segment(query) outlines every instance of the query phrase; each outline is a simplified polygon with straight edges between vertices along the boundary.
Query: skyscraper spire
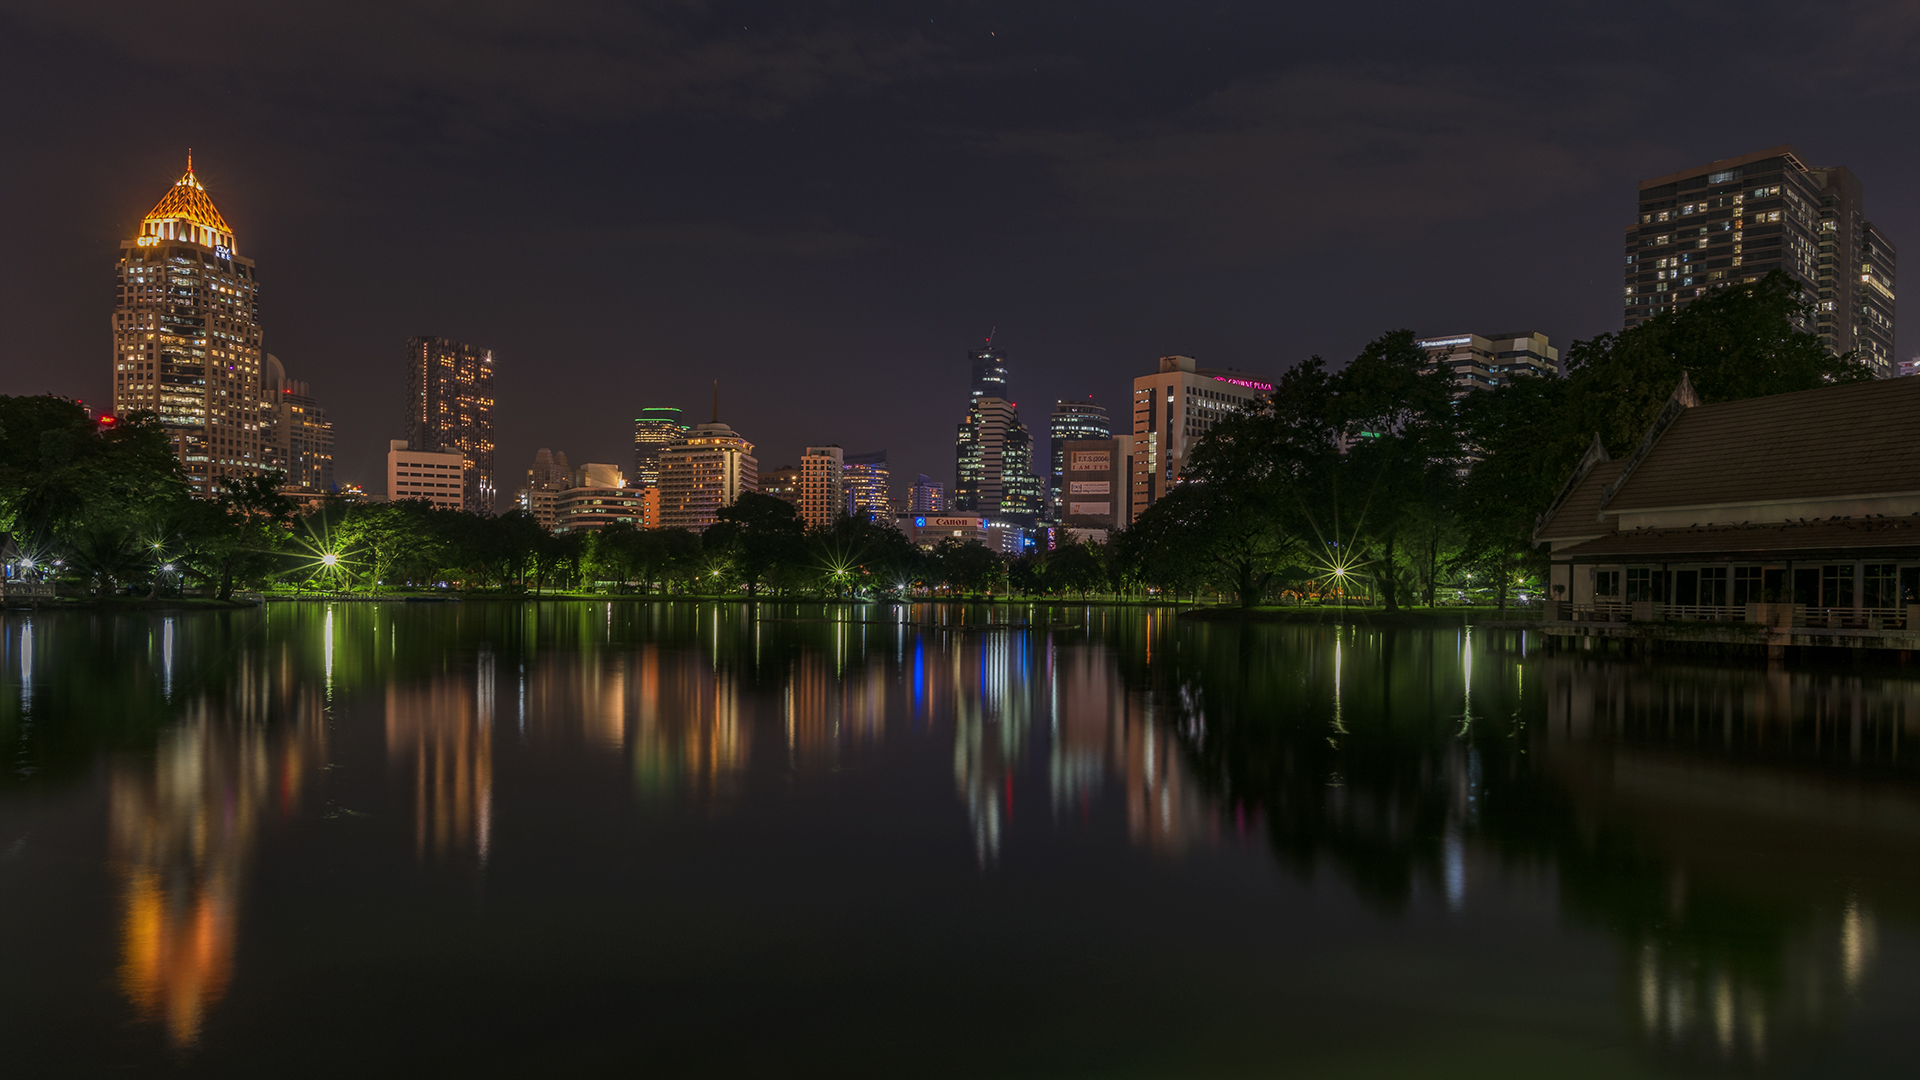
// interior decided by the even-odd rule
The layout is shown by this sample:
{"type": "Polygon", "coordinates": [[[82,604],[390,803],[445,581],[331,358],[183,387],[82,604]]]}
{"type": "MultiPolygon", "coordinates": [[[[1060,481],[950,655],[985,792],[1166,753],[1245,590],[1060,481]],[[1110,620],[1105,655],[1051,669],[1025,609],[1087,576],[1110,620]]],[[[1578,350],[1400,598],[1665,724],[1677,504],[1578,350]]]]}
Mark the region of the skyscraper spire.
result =
{"type": "Polygon", "coordinates": [[[185,240],[207,247],[226,248],[230,254],[236,247],[233,231],[213,203],[195,175],[189,150],[186,171],[143,219],[140,235],[148,238],[147,247],[163,241],[185,240]]]}

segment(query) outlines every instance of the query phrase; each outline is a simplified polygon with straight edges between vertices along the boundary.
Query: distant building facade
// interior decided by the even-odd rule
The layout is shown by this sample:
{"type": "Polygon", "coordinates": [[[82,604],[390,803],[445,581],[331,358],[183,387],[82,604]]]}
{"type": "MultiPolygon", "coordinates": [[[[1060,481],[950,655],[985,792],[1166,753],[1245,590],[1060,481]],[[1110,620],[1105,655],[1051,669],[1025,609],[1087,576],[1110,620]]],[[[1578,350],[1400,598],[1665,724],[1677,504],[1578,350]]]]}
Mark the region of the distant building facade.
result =
{"type": "Polygon", "coordinates": [[[1855,350],[1877,376],[1893,375],[1895,249],[1890,239],[1865,216],[1862,184],[1845,166],[1809,166],[1790,143],[1656,177],[1639,183],[1636,219],[1625,228],[1624,325],[1629,328],[1699,297],[1710,287],[1755,279],[1777,268],[1801,284],[1816,308],[1812,321],[1799,329],[1816,333],[1835,354],[1855,350]]]}
{"type": "Polygon", "coordinates": [[[758,491],[757,460],[752,456],[753,445],[719,420],[692,428],[683,443],[660,452],[660,526],[702,532],[716,521],[719,510],[730,505],[744,493],[758,491]]]}
{"type": "Polygon", "coordinates": [[[824,528],[831,525],[844,511],[844,454],[838,445],[806,446],[801,460],[797,509],[801,520],[810,528],[824,528]]]}
{"type": "Polygon", "coordinates": [[[422,451],[459,453],[465,464],[466,482],[465,507],[482,512],[494,510],[497,477],[494,470],[494,359],[492,351],[441,337],[423,336],[409,338],[406,348],[406,426],[408,447],[422,451]]]}
{"type": "Polygon", "coordinates": [[[584,486],[567,489],[558,496],[555,505],[555,532],[561,534],[572,532],[598,532],[609,524],[619,522],[630,524],[637,528],[648,528],[648,509],[649,495],[657,499],[657,489],[584,486]]]}
{"type": "Polygon", "coordinates": [[[573,470],[571,475],[573,486],[619,489],[627,486],[625,474],[618,466],[608,463],[586,463],[573,470]]]}
{"type": "Polygon", "coordinates": [[[1140,376],[1134,380],[1133,431],[1129,470],[1132,479],[1128,512],[1130,524],[1178,482],[1194,443],[1218,423],[1253,408],[1274,390],[1270,381],[1235,370],[1202,368],[1191,356],[1162,356],[1155,374],[1140,376]]]}
{"type": "Polygon", "coordinates": [[[687,428],[681,417],[681,409],[668,407],[649,407],[641,410],[634,422],[634,465],[633,478],[638,486],[651,487],[658,484],[659,456],[662,450],[679,443],[684,439],[687,428]]]}
{"type": "Polygon", "coordinates": [[[1109,439],[1113,434],[1111,420],[1105,408],[1094,402],[1090,397],[1085,401],[1058,400],[1049,421],[1051,480],[1049,494],[1049,506],[1054,519],[1064,515],[1065,479],[1063,451],[1065,443],[1072,440],[1109,439]]]}
{"type": "Polygon", "coordinates": [[[1469,333],[1449,334],[1422,339],[1416,343],[1438,367],[1451,373],[1455,399],[1475,389],[1489,389],[1505,385],[1518,375],[1554,376],[1562,373],[1558,349],[1551,346],[1547,335],[1534,331],[1517,331],[1485,335],[1469,333]]]}
{"type": "Polygon", "coordinates": [[[465,509],[464,494],[468,487],[465,477],[465,457],[457,451],[443,452],[412,450],[408,440],[392,440],[388,456],[387,500],[425,499],[438,508],[460,510],[465,509]]]}
{"type": "Polygon", "coordinates": [[[261,412],[262,348],[258,280],[253,261],[238,254],[236,237],[196,177],[189,159],[185,173],[144,217],[136,235],[120,242],[113,324],[112,400],[114,413],[156,412],[195,492],[209,495],[220,480],[253,476],[264,468],[261,412]]]}
{"type": "Polygon", "coordinates": [[[961,542],[978,542],[986,546],[990,539],[990,528],[986,518],[978,514],[922,514],[902,515],[900,519],[901,529],[915,545],[925,550],[931,550],[944,540],[952,539],[961,542]]]}
{"type": "Polygon", "coordinates": [[[885,450],[847,456],[844,461],[844,474],[845,512],[850,516],[864,517],[871,521],[890,521],[893,513],[893,501],[891,496],[889,467],[885,450]]]}
{"type": "Polygon", "coordinates": [[[941,514],[947,509],[943,485],[924,474],[918,474],[917,478],[909,490],[908,505],[908,512],[914,515],[941,514]]]}
{"type": "Polygon", "coordinates": [[[564,453],[541,447],[527,473],[527,485],[515,491],[515,500],[518,507],[544,528],[553,530],[556,520],[556,501],[559,494],[572,486],[571,470],[564,453]]]}
{"type": "Polygon", "coordinates": [[[309,504],[335,490],[333,431],[325,411],[311,395],[306,382],[290,380],[281,361],[269,353],[263,365],[260,423],[263,467],[283,473],[282,493],[309,504]]]}
{"type": "Polygon", "coordinates": [[[1126,439],[1065,440],[1059,452],[1064,469],[1064,502],[1060,505],[1059,521],[1076,540],[1105,543],[1111,533],[1124,528],[1128,523],[1127,493],[1130,479],[1127,472],[1126,439]]]}
{"type": "Polygon", "coordinates": [[[801,469],[795,466],[784,466],[777,469],[768,470],[759,474],[759,493],[779,499],[798,509],[800,496],[801,469]]]}

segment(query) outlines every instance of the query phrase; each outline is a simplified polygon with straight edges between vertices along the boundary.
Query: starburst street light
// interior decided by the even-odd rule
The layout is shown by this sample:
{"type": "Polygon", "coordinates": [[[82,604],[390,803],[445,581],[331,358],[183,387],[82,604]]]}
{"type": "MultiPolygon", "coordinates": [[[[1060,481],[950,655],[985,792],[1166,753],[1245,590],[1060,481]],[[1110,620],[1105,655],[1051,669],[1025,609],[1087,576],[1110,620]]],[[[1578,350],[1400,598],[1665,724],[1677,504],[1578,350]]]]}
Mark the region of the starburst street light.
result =
{"type": "Polygon", "coordinates": [[[351,588],[354,567],[345,544],[340,538],[333,535],[323,524],[320,533],[295,538],[295,542],[304,550],[304,557],[296,564],[297,582],[302,585],[316,578],[334,589],[351,588]]]}

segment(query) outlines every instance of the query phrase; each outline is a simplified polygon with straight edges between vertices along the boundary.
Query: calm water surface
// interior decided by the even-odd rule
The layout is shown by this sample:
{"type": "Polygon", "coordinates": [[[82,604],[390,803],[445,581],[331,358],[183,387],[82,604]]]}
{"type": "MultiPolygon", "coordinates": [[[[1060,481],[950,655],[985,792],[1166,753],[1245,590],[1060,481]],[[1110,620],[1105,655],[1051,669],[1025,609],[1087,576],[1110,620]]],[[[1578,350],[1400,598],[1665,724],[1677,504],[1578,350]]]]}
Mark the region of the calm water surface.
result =
{"type": "Polygon", "coordinates": [[[5,1075],[345,1075],[408,1070],[466,1075],[1231,1076],[1903,1076],[1920,1041],[1920,679],[1897,668],[1716,668],[1552,654],[1514,633],[1206,624],[1122,609],[468,603],[279,605],[255,612],[126,616],[11,613],[0,620],[0,1021],[5,1075]]]}

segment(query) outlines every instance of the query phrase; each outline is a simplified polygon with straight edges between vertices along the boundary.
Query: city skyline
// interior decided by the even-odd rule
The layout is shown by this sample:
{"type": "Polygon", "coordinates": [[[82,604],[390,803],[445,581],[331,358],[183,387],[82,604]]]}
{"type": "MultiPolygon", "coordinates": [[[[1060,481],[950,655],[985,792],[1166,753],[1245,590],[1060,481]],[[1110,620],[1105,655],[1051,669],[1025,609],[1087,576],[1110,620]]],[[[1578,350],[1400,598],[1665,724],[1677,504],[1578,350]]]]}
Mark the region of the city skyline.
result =
{"type": "Polygon", "coordinates": [[[1912,151],[1870,122],[1911,95],[1896,62],[1920,31],[1910,19],[1849,10],[1817,20],[1763,5],[1735,24],[1687,12],[1672,32],[1713,34],[1717,51],[1689,80],[1728,77],[1771,49],[1786,24],[1801,47],[1791,71],[1755,84],[1744,108],[1706,128],[1685,112],[1656,109],[1674,75],[1617,47],[1636,32],[1626,12],[1405,11],[1385,25],[1351,13],[1238,11],[1172,26],[1146,9],[1110,13],[1097,37],[1070,15],[938,6],[915,26],[878,7],[853,5],[828,16],[750,4],[737,27],[700,14],[672,31],[675,48],[738,50],[750,60],[701,84],[655,71],[663,43],[618,20],[594,32],[608,50],[531,50],[541,20],[577,27],[581,12],[475,16],[454,56],[497,47],[516,64],[514,80],[474,83],[455,59],[426,68],[359,53],[333,21],[294,35],[264,9],[235,20],[112,6],[2,15],[0,90],[21,103],[8,130],[23,167],[4,179],[10,203],[40,209],[18,225],[36,264],[0,268],[0,296],[34,315],[0,355],[0,389],[110,401],[98,303],[106,260],[194,147],[196,171],[265,271],[265,347],[297,366],[336,424],[339,480],[377,484],[390,418],[357,388],[386,384],[396,343],[425,330],[488,345],[502,357],[502,461],[565,441],[581,460],[629,461],[623,427],[653,402],[697,407],[714,374],[743,383],[733,414],[781,462],[816,440],[889,447],[899,475],[948,475],[939,431],[970,376],[948,359],[989,334],[1022,364],[1022,406],[1090,395],[1115,408],[1133,375],[1164,354],[1273,373],[1315,352],[1338,364],[1384,328],[1536,327],[1560,346],[1619,328],[1618,235],[1642,179],[1790,141],[1816,162],[1844,162],[1869,190],[1873,220],[1897,242],[1920,235],[1920,210],[1898,190],[1912,151]],[[1434,57],[1530,29],[1561,43],[1568,76],[1525,96],[1434,57]],[[176,72],[153,43],[200,40],[226,42],[190,72],[176,72]],[[162,70],[177,76],[161,121],[123,109],[162,70]],[[807,41],[836,41],[847,66],[794,81],[807,41]],[[604,93],[581,94],[568,68],[599,72],[604,93]],[[1366,59],[1334,69],[1323,60],[1337,49],[1366,59]]]}

